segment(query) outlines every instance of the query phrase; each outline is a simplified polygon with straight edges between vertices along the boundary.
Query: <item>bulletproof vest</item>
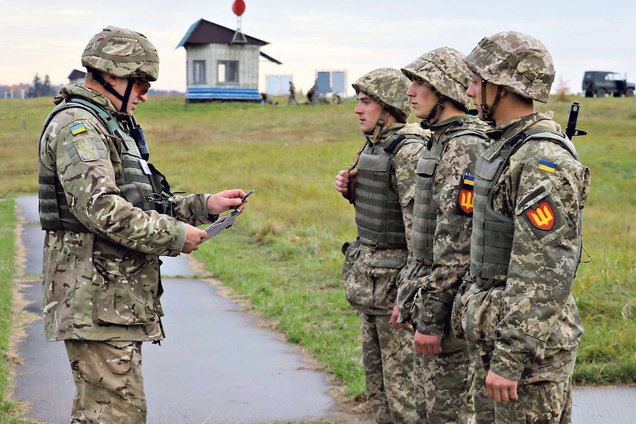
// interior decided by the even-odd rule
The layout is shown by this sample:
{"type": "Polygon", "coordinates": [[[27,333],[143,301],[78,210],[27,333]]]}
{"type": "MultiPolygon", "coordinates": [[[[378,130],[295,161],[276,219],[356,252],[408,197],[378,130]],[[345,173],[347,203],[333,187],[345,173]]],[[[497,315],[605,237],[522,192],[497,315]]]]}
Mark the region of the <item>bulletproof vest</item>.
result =
{"type": "Polygon", "coordinates": [[[416,173],[418,177],[416,180],[416,188],[417,188],[414,205],[414,212],[412,234],[414,256],[417,260],[422,261],[425,265],[432,266],[433,260],[433,244],[436,227],[438,205],[434,203],[432,188],[434,183],[436,168],[442,158],[445,148],[452,139],[466,135],[470,135],[477,136],[482,138],[486,137],[484,133],[469,129],[454,134],[443,141],[440,141],[431,148],[426,150],[417,163],[416,173]]]}
{"type": "MultiPolygon", "coordinates": [[[[153,209],[161,213],[173,215],[172,204],[163,192],[170,194],[169,186],[163,175],[157,171],[154,167],[143,160],[134,139],[121,129],[117,120],[95,105],[82,99],[71,99],[63,102],[54,109],[45,121],[40,137],[40,143],[44,133],[54,116],[64,110],[71,108],[80,108],[89,112],[99,119],[109,131],[110,135],[119,139],[122,144],[122,174],[116,179],[116,183],[124,198],[135,206],[145,210],[153,209]]],[[[62,186],[56,172],[44,166],[40,158],[39,171],[39,211],[42,230],[65,230],[77,232],[90,232],[71,212],[62,186]]]]}
{"type": "Polygon", "coordinates": [[[367,143],[359,158],[356,185],[356,201],[355,206],[359,240],[362,244],[379,248],[406,248],[406,238],[399,195],[391,188],[391,179],[393,172],[392,160],[401,147],[406,144],[408,139],[422,141],[419,137],[407,135],[399,135],[395,134],[387,140],[388,146],[383,149],[378,149],[374,152],[371,144],[367,143]]]}
{"type": "MultiPolygon", "coordinates": [[[[513,219],[496,212],[492,208],[493,189],[510,160],[516,151],[531,139],[547,139],[560,145],[565,149],[579,162],[579,157],[573,144],[565,135],[556,132],[546,127],[533,127],[514,137],[503,146],[500,151],[490,156],[486,154],[479,157],[476,167],[474,192],[473,227],[471,237],[471,253],[470,274],[479,287],[483,287],[490,279],[497,276],[503,279],[507,276],[514,236],[514,223],[513,219]]],[[[579,251],[582,245],[581,233],[579,231],[579,251]]]]}
{"type": "Polygon", "coordinates": [[[447,144],[440,141],[431,148],[426,150],[418,161],[416,171],[418,176],[416,179],[416,194],[414,198],[414,212],[412,232],[413,248],[414,257],[419,260],[423,261],[426,265],[431,266],[433,262],[433,240],[436,226],[437,208],[433,203],[433,196],[432,189],[434,182],[435,170],[443,154],[443,152],[447,144]]]}

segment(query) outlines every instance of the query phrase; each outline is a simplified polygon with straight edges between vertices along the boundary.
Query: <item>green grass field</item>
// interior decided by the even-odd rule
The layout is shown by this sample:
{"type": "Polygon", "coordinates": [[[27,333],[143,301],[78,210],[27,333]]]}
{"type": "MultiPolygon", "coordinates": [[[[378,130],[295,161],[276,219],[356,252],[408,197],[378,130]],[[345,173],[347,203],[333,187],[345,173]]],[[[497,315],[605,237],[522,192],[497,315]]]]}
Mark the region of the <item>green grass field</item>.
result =
{"type": "MultiPolygon", "coordinates": [[[[345,301],[339,275],[342,263],[341,244],[355,237],[353,209],[333,188],[335,174],[350,164],[362,140],[353,111],[354,104],[291,107],[244,104],[211,104],[185,105],[182,98],[154,98],[138,109],[138,120],[143,124],[151,150],[151,161],[169,177],[174,190],[213,192],[228,188],[256,189],[245,212],[230,231],[203,245],[196,254],[208,271],[250,302],[254,310],[272,320],[290,341],[303,345],[327,368],[343,380],[352,396],[364,392],[357,316],[345,301]]],[[[636,228],[632,228],[636,209],[636,106],[633,99],[618,98],[592,99],[577,98],[581,105],[580,126],[591,135],[574,139],[584,163],[592,169],[592,189],[585,212],[585,247],[593,257],[593,262],[581,265],[574,289],[586,328],[574,377],[579,384],[636,382],[636,260],[636,228]]],[[[0,101],[0,193],[35,193],[37,189],[37,140],[41,124],[51,107],[50,99],[0,101]]],[[[548,106],[556,111],[556,121],[565,124],[570,104],[556,102],[548,106]]]]}

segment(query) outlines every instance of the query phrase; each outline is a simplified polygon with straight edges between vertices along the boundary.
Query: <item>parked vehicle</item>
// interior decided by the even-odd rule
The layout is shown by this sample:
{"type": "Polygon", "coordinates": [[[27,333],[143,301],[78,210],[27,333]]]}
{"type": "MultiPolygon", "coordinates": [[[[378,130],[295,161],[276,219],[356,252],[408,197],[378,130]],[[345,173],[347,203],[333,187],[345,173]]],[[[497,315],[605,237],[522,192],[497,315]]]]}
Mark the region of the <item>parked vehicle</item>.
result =
{"type": "Polygon", "coordinates": [[[599,71],[587,71],[584,75],[582,86],[585,97],[604,97],[607,95],[612,95],[615,97],[619,97],[624,94],[627,97],[634,97],[634,91],[636,87],[634,83],[629,83],[619,74],[615,72],[599,71]]]}

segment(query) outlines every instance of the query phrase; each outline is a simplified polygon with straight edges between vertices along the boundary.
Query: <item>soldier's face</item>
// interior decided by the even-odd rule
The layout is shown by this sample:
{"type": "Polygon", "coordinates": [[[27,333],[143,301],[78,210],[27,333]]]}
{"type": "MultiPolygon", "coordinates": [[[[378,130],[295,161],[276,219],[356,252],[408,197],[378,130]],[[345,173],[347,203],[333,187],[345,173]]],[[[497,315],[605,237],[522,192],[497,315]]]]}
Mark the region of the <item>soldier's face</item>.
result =
{"type": "Polygon", "coordinates": [[[476,108],[477,108],[480,119],[484,119],[481,106],[482,96],[482,80],[480,76],[472,72],[471,72],[470,76],[471,82],[466,92],[467,96],[473,99],[476,108]]]}
{"type": "MultiPolygon", "coordinates": [[[[150,87],[150,83],[135,79],[126,110],[127,114],[132,116],[139,102],[147,102],[147,93],[150,87]]],[[[128,84],[128,80],[120,78],[112,78],[110,82],[117,92],[123,96],[125,94],[128,84]]],[[[108,97],[118,111],[121,106],[121,101],[113,96],[108,97]]]]}
{"type": "Polygon", "coordinates": [[[358,115],[360,123],[360,128],[363,133],[372,133],[379,118],[382,112],[382,106],[364,93],[360,92],[357,97],[358,99],[358,104],[356,107],[354,112],[358,115]]]}
{"type": "Polygon", "coordinates": [[[415,114],[418,118],[423,119],[428,117],[439,100],[437,96],[422,79],[414,78],[406,94],[410,98],[415,114]]]}

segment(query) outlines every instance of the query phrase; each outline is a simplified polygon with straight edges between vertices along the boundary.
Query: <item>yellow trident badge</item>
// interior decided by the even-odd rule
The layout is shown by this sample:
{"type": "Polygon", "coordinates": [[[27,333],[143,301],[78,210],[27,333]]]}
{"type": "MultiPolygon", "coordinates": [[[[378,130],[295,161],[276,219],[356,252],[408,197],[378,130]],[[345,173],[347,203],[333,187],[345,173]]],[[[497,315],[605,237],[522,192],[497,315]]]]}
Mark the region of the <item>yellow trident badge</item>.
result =
{"type": "Polygon", "coordinates": [[[472,213],[474,204],[474,191],[466,189],[461,189],[459,195],[459,205],[462,210],[467,214],[472,213]]]}
{"type": "Polygon", "coordinates": [[[538,228],[544,230],[549,230],[553,227],[554,223],[554,214],[552,209],[547,200],[539,205],[536,209],[531,209],[527,211],[527,215],[531,223],[538,228]]]}

